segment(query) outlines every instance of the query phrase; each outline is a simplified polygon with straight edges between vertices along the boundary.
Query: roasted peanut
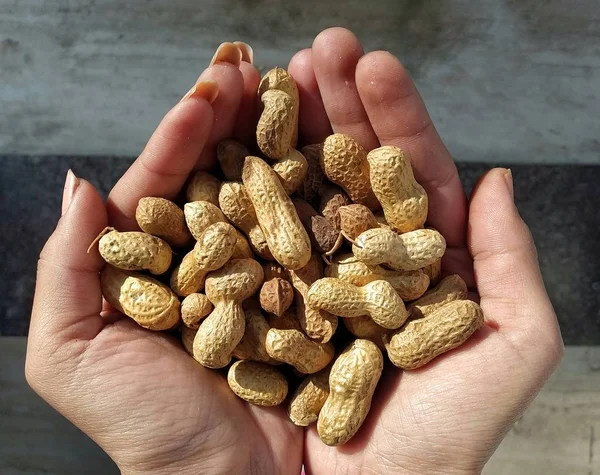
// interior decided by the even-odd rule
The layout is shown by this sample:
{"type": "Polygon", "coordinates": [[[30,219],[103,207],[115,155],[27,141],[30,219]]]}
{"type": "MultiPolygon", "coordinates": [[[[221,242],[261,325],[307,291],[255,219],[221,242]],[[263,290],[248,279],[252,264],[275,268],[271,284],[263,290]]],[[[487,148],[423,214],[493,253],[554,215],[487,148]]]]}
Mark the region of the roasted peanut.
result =
{"type": "Polygon", "coordinates": [[[288,155],[283,158],[276,161],[272,167],[276,174],[278,175],[284,189],[288,195],[293,194],[301,186],[305,179],[308,171],[308,163],[305,157],[298,151],[294,149],[290,149],[288,155]]]}
{"type": "Polygon", "coordinates": [[[233,357],[239,359],[250,360],[274,364],[279,364],[269,356],[266,350],[266,337],[270,327],[264,316],[258,308],[253,307],[251,308],[244,308],[246,322],[244,335],[241,340],[232,352],[233,357]]]}
{"type": "Polygon", "coordinates": [[[182,247],[191,242],[191,236],[186,224],[182,210],[174,203],[163,198],[153,197],[140,198],[136,211],[136,220],[141,229],[145,232],[153,235],[165,240],[169,244],[176,247],[182,247]]]}
{"type": "Polygon", "coordinates": [[[236,233],[237,237],[236,242],[231,258],[232,259],[254,258],[255,256],[253,251],[247,239],[240,231],[236,229],[236,233]]]}
{"type": "Polygon", "coordinates": [[[149,277],[120,270],[110,265],[106,265],[100,275],[102,293],[106,301],[122,313],[131,318],[144,328],[160,331],[172,328],[178,323],[180,316],[180,304],[176,295],[165,285],[149,277]]]}
{"type": "Polygon", "coordinates": [[[176,267],[171,275],[170,283],[171,287],[176,294],[183,297],[199,291],[203,288],[205,278],[208,272],[218,269],[229,260],[234,250],[237,240],[237,233],[230,224],[218,222],[209,226],[201,235],[193,250],[184,257],[180,265],[176,267]]]}
{"type": "Polygon", "coordinates": [[[270,251],[278,262],[289,269],[298,269],[306,265],[311,255],[310,239],[301,223],[297,213],[291,200],[285,191],[274,171],[260,158],[249,156],[245,161],[243,172],[243,182],[248,196],[254,208],[258,222],[263,232],[270,251]]]}
{"type": "Polygon", "coordinates": [[[281,278],[275,277],[263,283],[259,296],[261,307],[267,312],[280,316],[290,307],[293,302],[294,296],[294,292],[292,287],[289,282],[281,278]]]}
{"type": "Polygon", "coordinates": [[[323,310],[313,308],[306,303],[306,296],[311,285],[319,279],[323,277],[323,263],[317,254],[313,254],[307,265],[300,269],[295,271],[287,271],[295,291],[295,299],[297,320],[304,332],[312,339],[319,342],[324,343],[328,342],[336,331],[338,323],[337,317],[323,310]]]}
{"type": "Polygon", "coordinates": [[[281,404],[287,395],[288,387],[286,379],[280,371],[273,367],[263,363],[247,360],[242,360],[234,363],[229,370],[227,380],[230,388],[240,398],[252,404],[260,406],[275,406],[281,404]]]}
{"type": "Polygon", "coordinates": [[[415,180],[409,158],[400,148],[392,146],[384,146],[371,151],[367,157],[370,167],[370,182],[375,195],[382,206],[387,223],[394,229],[400,232],[409,232],[423,227],[427,217],[428,207],[428,196],[422,186],[415,180]]]}
{"type": "Polygon", "coordinates": [[[184,204],[184,213],[187,226],[194,238],[194,239],[199,240],[201,235],[209,226],[218,222],[227,222],[227,219],[221,210],[213,204],[207,201],[196,201],[184,204]]]}
{"type": "Polygon", "coordinates": [[[321,410],[329,394],[329,381],[330,367],[306,377],[298,387],[291,399],[288,408],[288,414],[293,423],[298,426],[307,426],[316,421],[321,410]]]}
{"type": "Polygon", "coordinates": [[[478,329],[483,325],[484,320],[481,308],[474,302],[467,300],[456,300],[448,303],[425,317],[411,321],[401,329],[384,338],[389,358],[393,364],[406,370],[419,368],[438,356],[461,345],[478,329]]]}
{"type": "Polygon", "coordinates": [[[370,209],[363,205],[357,204],[348,205],[339,207],[338,212],[341,231],[346,238],[351,242],[352,242],[363,232],[369,229],[380,227],[370,209]]]}
{"type": "Polygon", "coordinates": [[[383,336],[389,334],[393,330],[386,329],[375,323],[371,317],[367,315],[351,318],[344,318],[342,319],[345,326],[351,334],[358,338],[369,340],[375,343],[380,349],[385,350],[383,339],[383,336]]]}
{"type": "Polygon", "coordinates": [[[232,139],[223,139],[217,147],[217,158],[220,164],[221,169],[226,180],[231,181],[241,181],[243,164],[246,156],[250,155],[248,149],[242,144],[232,139]]]}
{"type": "Polygon", "coordinates": [[[335,278],[323,278],[312,284],[308,292],[306,301],[309,306],[327,311],[332,314],[348,318],[369,315],[378,324],[384,328],[393,329],[399,328],[406,320],[407,312],[403,302],[390,283],[384,280],[373,281],[361,287],[358,287],[335,278]]]}
{"type": "Polygon", "coordinates": [[[204,366],[210,368],[221,368],[227,365],[231,359],[231,354],[244,335],[245,323],[245,317],[241,302],[254,294],[258,289],[263,279],[262,267],[257,261],[250,259],[240,259],[228,262],[220,269],[209,274],[206,280],[205,289],[206,295],[215,307],[211,314],[203,320],[194,341],[194,358],[204,366]]]}
{"type": "Polygon", "coordinates": [[[167,271],[171,265],[172,255],[172,251],[170,247],[166,242],[159,238],[142,232],[119,232],[111,228],[106,228],[105,233],[99,240],[99,250],[100,254],[106,262],[122,270],[148,270],[154,274],[161,274],[167,271]]]}
{"type": "Polygon", "coordinates": [[[353,252],[357,259],[369,265],[376,265],[383,264],[395,270],[417,270],[431,264],[443,256],[446,249],[446,241],[440,233],[434,230],[426,229],[421,229],[405,233],[400,235],[390,229],[384,228],[378,228],[365,231],[358,237],[352,247],[353,252]]]}
{"type": "Polygon", "coordinates": [[[208,173],[203,171],[197,171],[193,176],[187,187],[186,194],[187,200],[188,202],[199,201],[207,201],[216,206],[218,205],[218,197],[220,184],[220,180],[208,173]]]}
{"type": "Polygon", "coordinates": [[[272,260],[273,257],[268,247],[263,231],[260,227],[257,219],[255,210],[246,192],[245,187],[240,183],[226,182],[222,184],[219,194],[219,203],[222,211],[228,220],[244,232],[249,240],[254,252],[263,259],[272,260]]]}
{"type": "Polygon", "coordinates": [[[344,444],[356,434],[364,421],[370,409],[373,395],[383,369],[383,357],[381,351],[373,342],[362,339],[357,339],[344,350],[337,359],[332,367],[329,379],[330,393],[319,414],[317,428],[320,439],[326,444],[332,446],[344,444]]]}
{"type": "Polygon", "coordinates": [[[302,199],[294,199],[293,202],[299,217],[310,238],[313,250],[321,254],[331,254],[341,245],[340,234],[328,220],[319,214],[312,206],[302,199]]]}
{"type": "Polygon", "coordinates": [[[367,159],[367,153],[361,145],[350,136],[340,133],[331,135],[325,139],[322,150],[321,165],[326,176],[334,183],[342,187],[353,202],[364,205],[373,210],[378,210],[381,206],[373,193],[369,179],[369,163],[367,159]]]}
{"type": "Polygon", "coordinates": [[[181,312],[182,320],[185,326],[192,329],[197,329],[199,326],[202,319],[209,315],[214,308],[212,304],[204,294],[197,293],[193,293],[184,298],[181,304],[181,312]]]}
{"type": "Polygon", "coordinates": [[[368,265],[360,261],[352,254],[344,254],[335,258],[333,262],[325,268],[325,277],[331,277],[338,278],[344,281],[357,286],[362,286],[376,280],[387,280],[394,288],[402,300],[407,301],[413,300],[418,298],[425,293],[429,285],[429,279],[423,270],[407,271],[393,271],[377,265],[368,265]]]}
{"type": "Polygon", "coordinates": [[[326,367],[332,359],[334,355],[334,346],[330,343],[322,344],[310,340],[301,332],[295,329],[283,330],[272,328],[267,332],[266,347],[267,351],[270,357],[276,360],[289,364],[305,375],[315,373],[326,367]]]}
{"type": "Polygon", "coordinates": [[[467,285],[459,275],[455,274],[446,277],[434,288],[428,291],[421,297],[406,308],[409,313],[409,318],[414,319],[426,317],[448,303],[455,300],[463,300],[467,298],[468,292],[467,285]]]}
{"type": "Polygon", "coordinates": [[[320,192],[319,212],[334,226],[337,231],[340,231],[340,218],[338,214],[338,211],[341,206],[350,205],[351,201],[350,199],[343,191],[340,187],[327,183],[322,186],[320,192]]]}

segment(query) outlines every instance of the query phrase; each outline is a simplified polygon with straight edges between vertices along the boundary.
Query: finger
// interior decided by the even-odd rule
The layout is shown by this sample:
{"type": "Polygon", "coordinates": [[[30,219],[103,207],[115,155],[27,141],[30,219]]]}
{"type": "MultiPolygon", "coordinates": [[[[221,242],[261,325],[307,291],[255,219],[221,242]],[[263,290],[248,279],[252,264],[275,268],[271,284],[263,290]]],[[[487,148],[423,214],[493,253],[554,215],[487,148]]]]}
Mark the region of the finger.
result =
{"type": "Polygon", "coordinates": [[[455,164],[434,127],[423,102],[409,75],[397,58],[387,52],[378,51],[367,54],[360,59],[356,71],[356,85],[366,112],[381,145],[393,145],[402,148],[410,157],[416,179],[427,191],[429,198],[428,224],[439,230],[445,237],[450,247],[464,248],[466,239],[467,202],[455,164]]]}
{"type": "Polygon", "coordinates": [[[309,48],[299,51],[291,60],[288,67],[288,71],[296,81],[298,87],[300,100],[299,119],[299,133],[303,145],[309,145],[323,142],[328,135],[332,134],[331,125],[325,109],[313,67],[312,54],[312,50],[309,48]]]}
{"type": "Polygon", "coordinates": [[[218,84],[211,82],[198,82],[196,91],[191,90],[187,97],[170,111],[161,122],[141,154],[114,187],[109,196],[107,204],[110,225],[122,231],[134,230],[138,228],[135,219],[135,212],[139,199],[146,196],[156,196],[172,199],[177,195],[200,156],[210,133],[213,120],[213,110],[210,103],[218,91],[218,84]]]}
{"type": "Polygon", "coordinates": [[[104,323],[100,315],[102,307],[102,298],[99,277],[103,262],[96,248],[87,253],[88,247],[107,224],[107,217],[103,201],[93,186],[84,180],[78,179],[70,172],[66,185],[72,197],[64,215],[60,219],[56,229],[42,250],[38,264],[36,288],[29,335],[31,348],[40,348],[52,341],[56,344],[72,340],[87,341],[95,337],[103,327],[104,323]]]}
{"type": "Polygon", "coordinates": [[[233,131],[233,137],[247,147],[253,149],[256,142],[256,128],[258,120],[258,105],[257,92],[260,81],[260,75],[256,68],[251,64],[247,62],[242,62],[240,68],[243,78],[243,91],[233,131]]]}
{"type": "Polygon", "coordinates": [[[233,135],[234,129],[244,90],[244,78],[239,68],[229,63],[217,63],[210,67],[202,73],[199,80],[202,81],[211,80],[216,82],[219,86],[219,95],[212,105],[214,112],[214,117],[212,126],[209,137],[201,154],[196,168],[207,170],[212,169],[216,163],[216,147],[220,141],[233,135]]]}
{"type": "Polygon", "coordinates": [[[518,348],[527,348],[534,341],[538,351],[551,348],[557,352],[562,347],[560,333],[554,311],[546,292],[537,259],[537,253],[530,231],[520,216],[513,200],[512,173],[505,169],[494,169],[483,178],[473,193],[469,216],[469,246],[474,260],[475,276],[485,316],[518,348]]]}
{"type": "Polygon", "coordinates": [[[358,92],[355,81],[355,69],[363,53],[362,47],[354,34],[343,28],[331,28],[319,34],[314,40],[312,50],[312,60],[316,78],[327,114],[334,132],[348,134],[357,140],[368,150],[378,147],[379,143],[377,137],[372,128],[358,92]]]}

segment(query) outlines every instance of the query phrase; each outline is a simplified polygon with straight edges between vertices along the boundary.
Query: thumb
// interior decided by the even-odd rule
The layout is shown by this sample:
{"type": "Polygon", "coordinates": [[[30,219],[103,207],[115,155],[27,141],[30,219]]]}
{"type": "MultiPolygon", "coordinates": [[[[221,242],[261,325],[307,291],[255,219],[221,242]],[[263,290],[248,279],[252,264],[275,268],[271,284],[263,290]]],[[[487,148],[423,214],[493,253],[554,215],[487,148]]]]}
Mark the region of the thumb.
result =
{"type": "Polygon", "coordinates": [[[469,214],[469,248],[474,260],[475,278],[486,320],[490,325],[495,326],[502,335],[509,340],[522,356],[543,360],[532,364],[541,363],[542,369],[557,365],[562,354],[562,341],[554,310],[546,292],[537,259],[537,254],[531,233],[519,214],[513,198],[513,178],[510,170],[497,168],[490,171],[482,178],[472,195],[469,214]]]}
{"type": "Polygon", "coordinates": [[[76,177],[70,170],[65,185],[65,191],[63,197],[63,213],[54,232],[42,250],[38,263],[37,279],[29,335],[29,347],[34,348],[46,348],[50,344],[57,347],[66,342],[76,340],[82,343],[96,336],[103,326],[103,321],[100,316],[102,297],[98,273],[104,264],[96,248],[92,249],[88,255],[87,249],[95,238],[107,224],[107,216],[102,198],[90,183],[76,177]]]}

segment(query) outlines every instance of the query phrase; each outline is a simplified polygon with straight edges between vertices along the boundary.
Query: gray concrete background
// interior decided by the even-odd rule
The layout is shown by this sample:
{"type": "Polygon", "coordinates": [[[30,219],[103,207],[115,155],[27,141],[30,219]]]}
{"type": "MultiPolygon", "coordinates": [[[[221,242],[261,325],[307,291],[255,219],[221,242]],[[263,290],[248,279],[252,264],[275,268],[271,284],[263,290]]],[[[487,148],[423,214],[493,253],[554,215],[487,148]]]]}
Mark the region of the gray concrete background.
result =
{"type": "Polygon", "coordinates": [[[245,40],[255,48],[257,64],[263,68],[287,64],[294,51],[310,46],[313,36],[330,25],[344,25],[355,31],[368,50],[387,49],[398,55],[412,73],[428,105],[435,122],[454,156],[461,161],[516,163],[600,163],[598,114],[600,110],[600,11],[597,0],[484,0],[474,3],[467,0],[388,0],[332,2],[317,0],[286,2],[271,0],[0,0],[0,154],[136,155],[165,112],[189,89],[221,41],[245,40]]]}

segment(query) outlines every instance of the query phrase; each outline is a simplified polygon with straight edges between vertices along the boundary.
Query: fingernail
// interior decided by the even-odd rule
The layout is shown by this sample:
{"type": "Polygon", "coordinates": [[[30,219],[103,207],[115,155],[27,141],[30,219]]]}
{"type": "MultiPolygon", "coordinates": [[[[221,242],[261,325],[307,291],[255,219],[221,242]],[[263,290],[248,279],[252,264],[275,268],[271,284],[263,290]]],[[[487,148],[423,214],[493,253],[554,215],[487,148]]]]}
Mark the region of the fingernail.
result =
{"type": "Polygon", "coordinates": [[[211,104],[215,101],[218,95],[219,91],[218,85],[215,81],[209,80],[201,81],[196,83],[181,100],[180,102],[192,97],[197,98],[203,98],[211,104]]]}
{"type": "Polygon", "coordinates": [[[507,185],[507,186],[512,197],[514,201],[514,185],[512,172],[510,168],[508,168],[505,173],[504,175],[507,185]]]}
{"type": "Polygon", "coordinates": [[[242,60],[242,51],[233,43],[229,42],[225,42],[220,45],[217,49],[210,63],[210,66],[220,62],[228,63],[234,65],[235,67],[239,67],[242,60]]]}
{"type": "Polygon", "coordinates": [[[241,52],[242,55],[241,60],[248,63],[253,64],[253,51],[252,47],[248,44],[244,42],[238,41],[234,42],[234,43],[238,48],[241,52]]]}
{"type": "Polygon", "coordinates": [[[80,183],[79,178],[69,168],[67,174],[63,191],[62,210],[61,215],[64,215],[68,210],[73,198],[76,191],[80,183]]]}

